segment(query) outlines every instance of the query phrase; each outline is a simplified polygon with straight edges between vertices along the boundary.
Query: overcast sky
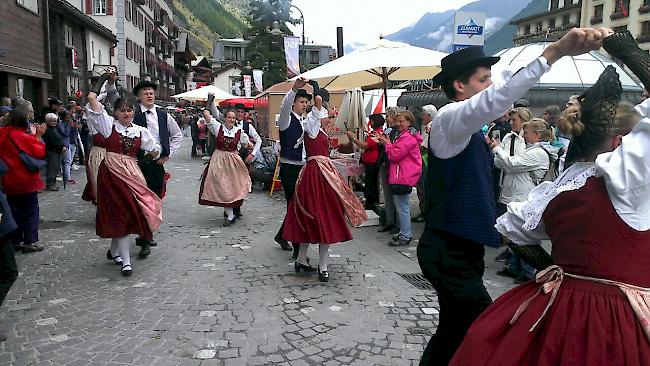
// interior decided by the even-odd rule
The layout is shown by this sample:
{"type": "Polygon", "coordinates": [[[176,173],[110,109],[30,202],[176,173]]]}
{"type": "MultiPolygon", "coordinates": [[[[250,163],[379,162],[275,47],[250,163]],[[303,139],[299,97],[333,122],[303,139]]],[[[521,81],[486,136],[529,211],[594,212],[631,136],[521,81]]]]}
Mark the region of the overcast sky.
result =
{"type": "MultiPolygon", "coordinates": [[[[416,22],[427,12],[440,12],[452,9],[457,9],[475,0],[293,0],[293,4],[302,10],[305,18],[305,32],[308,42],[326,44],[336,48],[336,27],[343,26],[344,44],[351,44],[355,43],[370,44],[377,40],[381,34],[386,35],[393,33],[416,22]]],[[[301,36],[302,29],[300,24],[293,28],[295,36],[301,36]]],[[[293,17],[299,17],[298,11],[293,10],[293,17]]]]}

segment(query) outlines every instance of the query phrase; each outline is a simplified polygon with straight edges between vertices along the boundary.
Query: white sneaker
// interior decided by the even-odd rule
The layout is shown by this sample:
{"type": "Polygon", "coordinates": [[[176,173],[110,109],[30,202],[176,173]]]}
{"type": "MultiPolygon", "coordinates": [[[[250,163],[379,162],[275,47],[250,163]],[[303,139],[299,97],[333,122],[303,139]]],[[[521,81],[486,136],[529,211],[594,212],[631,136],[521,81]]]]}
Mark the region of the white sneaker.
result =
{"type": "Polygon", "coordinates": [[[61,177],[56,177],[56,181],[62,182],[63,180],[63,178],[61,177]]]}
{"type": "Polygon", "coordinates": [[[72,169],[76,171],[78,171],[80,169],[79,165],[75,164],[76,165],[72,165],[72,169]]]}

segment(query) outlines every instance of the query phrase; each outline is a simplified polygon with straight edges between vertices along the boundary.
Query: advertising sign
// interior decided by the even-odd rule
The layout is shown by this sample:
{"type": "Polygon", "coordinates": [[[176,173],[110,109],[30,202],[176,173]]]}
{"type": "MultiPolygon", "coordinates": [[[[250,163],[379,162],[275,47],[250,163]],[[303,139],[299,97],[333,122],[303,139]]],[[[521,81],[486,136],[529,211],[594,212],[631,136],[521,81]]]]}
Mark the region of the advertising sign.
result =
{"type": "Polygon", "coordinates": [[[485,39],[485,13],[477,12],[456,12],[454,24],[453,47],[453,52],[472,46],[483,46],[485,39]]]}
{"type": "Polygon", "coordinates": [[[243,75],[243,79],[244,87],[245,97],[251,97],[251,75],[243,75]]]}
{"type": "Polygon", "coordinates": [[[287,66],[287,74],[289,78],[291,78],[300,74],[299,61],[299,54],[300,38],[293,36],[284,36],[284,48],[287,66]]]}
{"type": "Polygon", "coordinates": [[[256,88],[260,93],[264,90],[263,87],[263,70],[255,69],[253,71],[253,78],[254,84],[256,88]]]}

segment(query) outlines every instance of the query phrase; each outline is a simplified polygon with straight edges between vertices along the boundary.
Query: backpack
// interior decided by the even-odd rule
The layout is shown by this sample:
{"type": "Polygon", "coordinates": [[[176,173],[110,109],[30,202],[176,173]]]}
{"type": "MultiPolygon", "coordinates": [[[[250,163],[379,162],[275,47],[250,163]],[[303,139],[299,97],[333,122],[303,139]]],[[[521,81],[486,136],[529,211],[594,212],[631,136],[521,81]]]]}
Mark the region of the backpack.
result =
{"type": "Polygon", "coordinates": [[[558,155],[558,159],[553,159],[552,155],[542,146],[537,146],[540,148],[546,153],[549,159],[549,167],[547,171],[543,177],[538,182],[538,180],[533,171],[530,171],[529,174],[533,182],[536,186],[544,182],[550,181],[551,182],[555,181],[559,174],[559,164],[560,160],[558,155]]]}

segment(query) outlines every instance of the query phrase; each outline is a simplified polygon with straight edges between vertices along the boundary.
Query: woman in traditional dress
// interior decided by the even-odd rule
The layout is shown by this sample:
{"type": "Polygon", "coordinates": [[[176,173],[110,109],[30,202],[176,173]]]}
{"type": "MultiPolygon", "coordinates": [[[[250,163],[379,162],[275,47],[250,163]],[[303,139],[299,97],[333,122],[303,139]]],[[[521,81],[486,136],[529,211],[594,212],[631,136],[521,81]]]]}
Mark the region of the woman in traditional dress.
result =
{"type": "MultiPolygon", "coordinates": [[[[622,89],[615,67],[608,66],[595,85],[580,96],[580,114],[568,121],[573,138],[567,154],[566,169],[555,182],[542,183],[531,191],[528,201],[511,203],[506,214],[497,219],[496,229],[517,244],[536,244],[545,239],[552,239],[553,265],[538,273],[536,280],[520,286],[501,296],[474,322],[450,365],[582,365],[597,366],[622,365],[633,366],[650,365],[650,219],[650,101],[646,101],[634,108],[619,102],[622,89]]],[[[605,50],[624,63],[639,77],[646,87],[650,87],[650,56],[639,48],[628,32],[615,34],[604,39],[605,50]]]]}
{"type": "Polygon", "coordinates": [[[241,128],[236,126],[236,119],[234,111],[228,111],[225,115],[225,123],[219,123],[206,108],[204,115],[208,128],[216,138],[216,148],[203,172],[199,195],[199,204],[204,205],[224,207],[226,219],[224,227],[231,226],[235,221],[234,209],[242,206],[244,200],[251,189],[252,183],[246,167],[238,152],[243,147],[250,145],[248,136],[243,132],[241,128]]]}
{"type": "Polygon", "coordinates": [[[284,223],[283,238],[294,243],[306,243],[300,245],[298,256],[294,266],[296,271],[315,272],[307,261],[308,244],[319,244],[319,263],[318,272],[319,280],[325,282],[330,280],[327,266],[329,245],[352,240],[352,236],[345,219],[346,216],[355,227],[367,221],[367,215],[363,206],[345,182],[336,168],[329,159],[328,136],[324,131],[330,123],[329,113],[322,105],[322,96],[316,96],[314,106],[303,124],[304,133],[297,143],[304,143],[307,158],[307,162],[302,169],[297,181],[294,195],[290,202],[284,223]]]}
{"type": "Polygon", "coordinates": [[[160,148],[146,128],[133,124],[133,120],[135,101],[124,97],[117,99],[114,104],[114,117],[109,116],[104,107],[97,99],[99,87],[111,76],[104,74],[88,94],[88,123],[105,138],[106,156],[99,166],[97,177],[97,199],[96,232],[99,237],[112,239],[111,246],[106,256],[122,266],[121,273],[125,276],[130,276],[132,272],[129,234],[136,234],[146,240],[151,240],[153,234],[159,227],[162,221],[162,204],[160,198],[148,188],[135,158],[139,150],[144,150],[150,159],[158,155],[160,148]]]}
{"type": "MultiPolygon", "coordinates": [[[[104,136],[100,134],[88,123],[89,135],[92,135],[92,146],[88,154],[86,165],[86,170],[87,182],[82,195],[82,199],[88,202],[92,202],[96,206],[97,188],[97,175],[99,167],[106,155],[105,142],[104,136]]],[[[109,85],[108,80],[102,88],[101,93],[97,96],[97,101],[102,102],[110,115],[113,109],[112,103],[119,97],[119,94],[114,86],[115,81],[118,77],[116,72],[111,78],[113,79],[109,85]]]]}

